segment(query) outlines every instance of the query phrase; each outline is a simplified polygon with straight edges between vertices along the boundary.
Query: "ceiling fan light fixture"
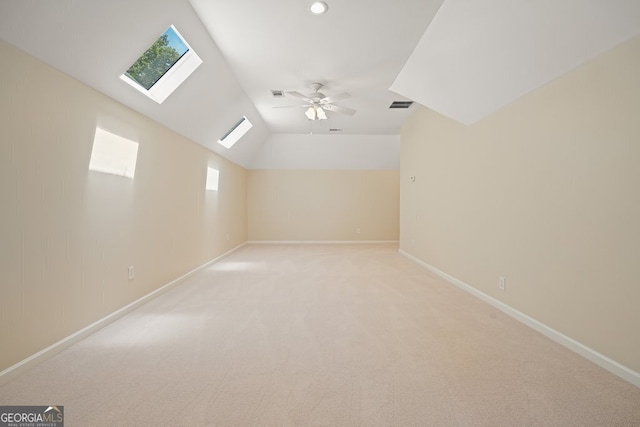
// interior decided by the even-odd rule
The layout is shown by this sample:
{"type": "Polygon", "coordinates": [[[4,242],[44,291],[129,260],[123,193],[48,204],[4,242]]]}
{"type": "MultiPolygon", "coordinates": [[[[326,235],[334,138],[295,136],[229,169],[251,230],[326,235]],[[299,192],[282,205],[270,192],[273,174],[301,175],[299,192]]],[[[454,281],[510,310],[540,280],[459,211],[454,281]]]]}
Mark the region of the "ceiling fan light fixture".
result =
{"type": "Polygon", "coordinates": [[[307,118],[312,121],[319,120],[328,120],[327,112],[343,114],[351,116],[355,114],[356,110],[333,104],[336,101],[350,98],[349,94],[345,92],[332,95],[328,97],[319,91],[323,85],[319,83],[313,83],[311,86],[314,92],[310,95],[304,95],[296,91],[287,91],[286,93],[290,96],[304,100],[305,104],[301,105],[283,106],[284,107],[276,106],[272,108],[283,108],[300,107],[305,108],[304,113],[307,118]]]}
{"type": "Polygon", "coordinates": [[[312,106],[308,108],[305,112],[305,114],[309,120],[324,120],[328,119],[328,118],[325,111],[319,106],[315,105],[312,106]]]}
{"type": "Polygon", "coordinates": [[[311,107],[307,110],[306,110],[305,114],[308,118],[310,120],[316,120],[316,112],[313,107],[311,107]]]}
{"type": "Polygon", "coordinates": [[[319,15],[324,14],[328,9],[328,4],[322,1],[315,1],[310,5],[309,10],[310,12],[315,15],[319,15]]]}

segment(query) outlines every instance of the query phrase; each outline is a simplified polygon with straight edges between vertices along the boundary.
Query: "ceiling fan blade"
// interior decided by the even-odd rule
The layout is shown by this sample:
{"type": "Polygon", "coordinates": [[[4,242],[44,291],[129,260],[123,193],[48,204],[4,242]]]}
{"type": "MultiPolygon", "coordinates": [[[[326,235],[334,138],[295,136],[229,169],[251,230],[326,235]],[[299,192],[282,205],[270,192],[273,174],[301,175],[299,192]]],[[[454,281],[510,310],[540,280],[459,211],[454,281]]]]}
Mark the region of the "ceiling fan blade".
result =
{"type": "Polygon", "coordinates": [[[279,106],[274,106],[271,108],[307,108],[311,106],[311,104],[307,104],[303,105],[297,105],[279,106]]]}
{"type": "Polygon", "coordinates": [[[356,110],[331,104],[323,104],[321,107],[326,110],[332,112],[344,114],[352,116],[356,113],[356,110]]]}
{"type": "Polygon", "coordinates": [[[345,92],[344,92],[342,93],[341,93],[324,98],[320,101],[323,103],[331,103],[342,100],[347,99],[351,97],[351,95],[345,92]]]}
{"type": "Polygon", "coordinates": [[[313,101],[313,100],[306,96],[296,91],[287,91],[286,93],[289,95],[299,98],[300,98],[310,103],[314,102],[313,101]]]}

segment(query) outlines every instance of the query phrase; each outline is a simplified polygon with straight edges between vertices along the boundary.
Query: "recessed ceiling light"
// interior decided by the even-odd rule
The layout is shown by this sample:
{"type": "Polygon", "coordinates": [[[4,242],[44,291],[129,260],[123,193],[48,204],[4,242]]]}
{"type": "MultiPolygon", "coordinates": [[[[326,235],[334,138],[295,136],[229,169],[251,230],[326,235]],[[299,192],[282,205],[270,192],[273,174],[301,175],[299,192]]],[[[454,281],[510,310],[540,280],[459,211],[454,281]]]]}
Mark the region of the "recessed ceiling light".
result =
{"type": "Polygon", "coordinates": [[[324,13],[328,10],[328,6],[325,2],[321,1],[315,1],[310,5],[309,10],[312,14],[319,15],[324,13]]]}

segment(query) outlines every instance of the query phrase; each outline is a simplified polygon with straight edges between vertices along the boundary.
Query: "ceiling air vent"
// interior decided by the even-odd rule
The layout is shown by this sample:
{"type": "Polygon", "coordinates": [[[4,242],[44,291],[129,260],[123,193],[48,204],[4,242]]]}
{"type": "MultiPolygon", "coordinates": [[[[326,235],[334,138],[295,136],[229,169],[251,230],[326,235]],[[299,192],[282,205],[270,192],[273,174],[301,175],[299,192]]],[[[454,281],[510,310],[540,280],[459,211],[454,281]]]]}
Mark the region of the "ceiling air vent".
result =
{"type": "Polygon", "coordinates": [[[283,90],[271,90],[272,96],[276,98],[283,98],[285,95],[283,90]]]}
{"type": "Polygon", "coordinates": [[[389,108],[394,109],[406,109],[410,107],[413,103],[413,101],[394,101],[389,107],[389,108]]]}
{"type": "Polygon", "coordinates": [[[343,130],[339,128],[330,128],[329,131],[332,132],[340,132],[343,130]]]}

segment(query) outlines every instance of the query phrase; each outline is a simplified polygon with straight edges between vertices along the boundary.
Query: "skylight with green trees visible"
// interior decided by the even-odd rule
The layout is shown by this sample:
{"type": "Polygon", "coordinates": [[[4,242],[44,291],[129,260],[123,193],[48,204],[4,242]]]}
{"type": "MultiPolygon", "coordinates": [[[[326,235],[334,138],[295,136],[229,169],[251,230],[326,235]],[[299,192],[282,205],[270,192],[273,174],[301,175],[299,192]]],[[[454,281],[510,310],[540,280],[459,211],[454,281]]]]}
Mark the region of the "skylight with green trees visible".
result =
{"type": "Polygon", "coordinates": [[[185,54],[189,49],[182,40],[170,26],[137,61],[129,68],[125,74],[132,79],[148,90],[185,54]]]}
{"type": "Polygon", "coordinates": [[[189,46],[182,36],[178,32],[174,26],[170,26],[128,69],[120,78],[160,104],[203,62],[189,46]]]}

